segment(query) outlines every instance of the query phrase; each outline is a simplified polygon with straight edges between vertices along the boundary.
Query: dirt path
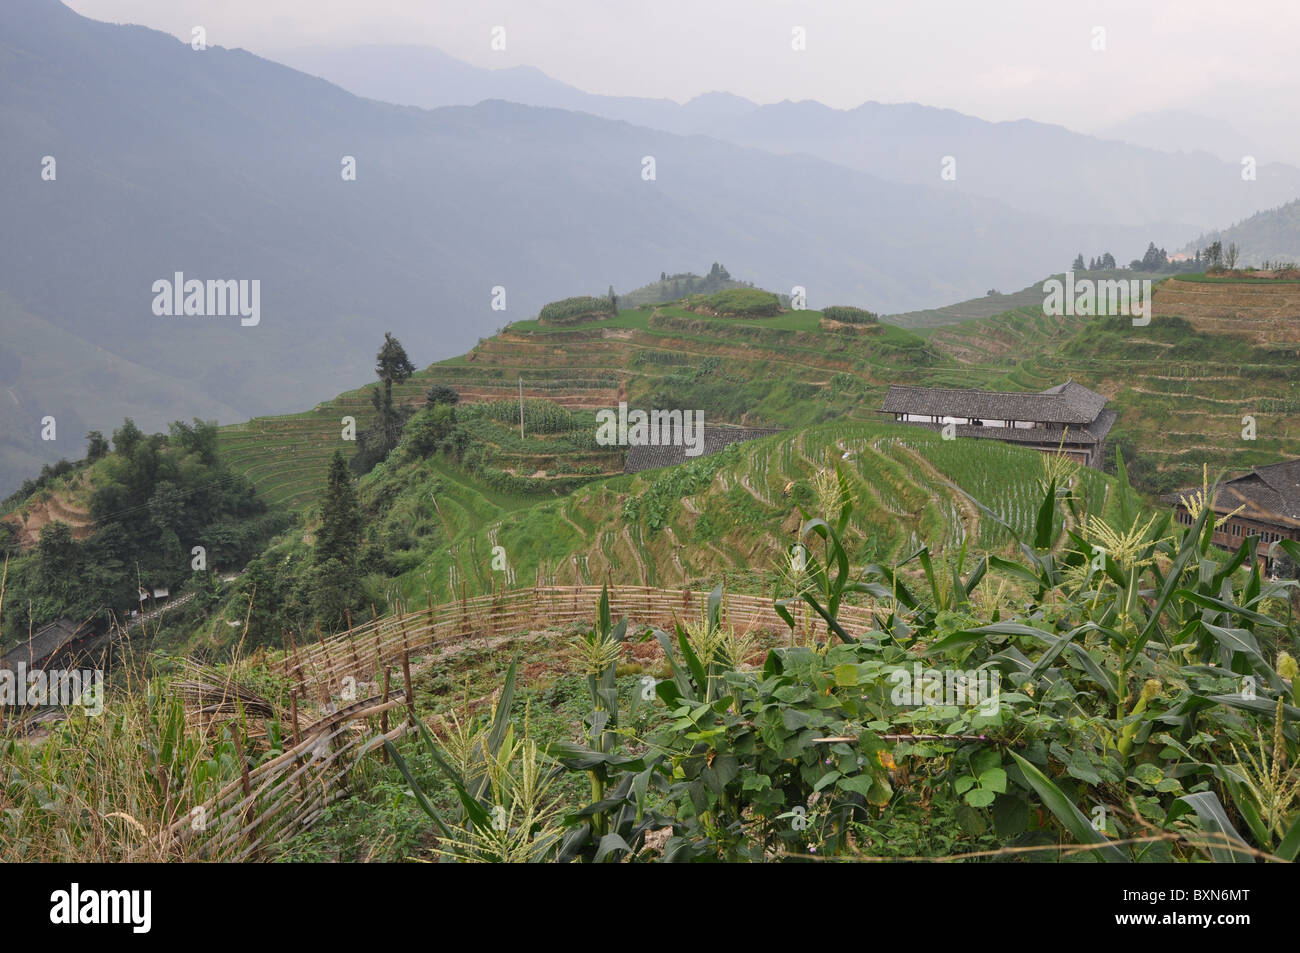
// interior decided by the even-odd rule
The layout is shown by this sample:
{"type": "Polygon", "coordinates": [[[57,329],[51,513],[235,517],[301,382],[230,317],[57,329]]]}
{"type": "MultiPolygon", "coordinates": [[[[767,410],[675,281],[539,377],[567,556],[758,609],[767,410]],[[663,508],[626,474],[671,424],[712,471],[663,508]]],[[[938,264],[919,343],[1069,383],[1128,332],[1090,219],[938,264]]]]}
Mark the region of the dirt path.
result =
{"type": "Polygon", "coordinates": [[[677,541],[676,534],[671,526],[666,526],[665,531],[672,540],[671,558],[681,578],[686,579],[686,571],[678,556],[678,550],[682,547],[677,541]]]}
{"type": "Polygon", "coordinates": [[[571,500],[559,507],[559,513],[563,521],[573,528],[577,532],[578,538],[584,541],[588,539],[589,534],[568,515],[567,508],[571,500]]]}

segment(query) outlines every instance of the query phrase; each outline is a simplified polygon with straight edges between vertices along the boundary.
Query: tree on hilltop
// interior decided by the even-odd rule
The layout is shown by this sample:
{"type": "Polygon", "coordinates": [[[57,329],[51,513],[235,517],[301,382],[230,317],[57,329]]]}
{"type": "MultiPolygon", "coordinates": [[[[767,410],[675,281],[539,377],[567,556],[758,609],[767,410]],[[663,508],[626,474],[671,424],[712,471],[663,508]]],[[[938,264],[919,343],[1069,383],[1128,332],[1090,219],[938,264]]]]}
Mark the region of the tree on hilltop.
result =
{"type": "Polygon", "coordinates": [[[1150,271],[1162,271],[1168,266],[1168,257],[1165,250],[1154,245],[1154,242],[1150,242],[1147,250],[1141,260],[1141,266],[1143,270],[1150,271]]]}
{"type": "Polygon", "coordinates": [[[99,430],[92,430],[87,435],[87,461],[92,463],[106,456],[110,451],[109,442],[99,430]]]}
{"type": "Polygon", "coordinates": [[[383,384],[382,396],[378,390],[372,394],[372,402],[380,418],[379,428],[383,436],[383,449],[385,453],[395,445],[400,434],[400,427],[393,407],[392,388],[394,383],[401,383],[408,379],[415,370],[402,345],[390,332],[386,332],[384,342],[377,355],[376,373],[383,384]]]}

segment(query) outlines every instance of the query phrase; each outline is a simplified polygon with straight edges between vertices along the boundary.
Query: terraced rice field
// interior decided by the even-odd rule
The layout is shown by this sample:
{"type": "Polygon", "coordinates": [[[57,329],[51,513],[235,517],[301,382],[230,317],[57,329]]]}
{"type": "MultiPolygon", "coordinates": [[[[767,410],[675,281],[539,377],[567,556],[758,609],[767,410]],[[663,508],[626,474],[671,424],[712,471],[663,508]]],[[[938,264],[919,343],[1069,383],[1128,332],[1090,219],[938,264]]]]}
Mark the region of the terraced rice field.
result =
{"type": "MultiPolygon", "coordinates": [[[[741,588],[768,592],[801,523],[796,497],[812,510],[811,479],[815,471],[838,466],[850,480],[856,508],[848,535],[857,562],[887,561],[909,554],[919,538],[930,541],[941,558],[964,543],[973,551],[1006,551],[1013,537],[972,504],[974,497],[1023,534],[1031,530],[1042,467],[1038,452],[987,440],[944,441],[935,433],[889,424],[844,421],[739,445],[705,488],[678,500],[665,525],[654,531],[642,518],[630,523],[622,517],[624,499],[652,491],[658,481],[672,478],[672,470],[651,471],[584,486],[566,498],[509,509],[482,505],[474,519],[450,518],[456,545],[441,549],[403,579],[400,587],[410,599],[432,585],[435,599],[477,593],[506,584],[501,573],[485,572],[493,544],[506,548],[518,585],[614,582],[675,586],[727,575],[741,588]]],[[[1095,513],[1108,502],[1110,480],[1099,472],[1083,470],[1078,473],[1075,492],[1089,499],[1095,513]]],[[[453,490],[466,509],[476,490],[464,482],[453,490]]]]}
{"type": "Polygon", "coordinates": [[[1236,281],[1192,281],[1172,278],[1162,284],[1157,296],[1154,317],[1176,316],[1185,318],[1201,331],[1244,336],[1256,344],[1300,343],[1300,283],[1254,281],[1247,279],[1236,281]]]}
{"type": "MultiPolygon", "coordinates": [[[[524,400],[548,400],[570,411],[614,407],[622,400],[646,403],[671,375],[690,374],[711,358],[715,368],[739,381],[780,380],[806,388],[809,394],[822,390],[836,374],[852,375],[862,383],[845,415],[869,417],[874,402],[896,372],[892,362],[903,344],[923,347],[920,340],[888,328],[866,340],[819,332],[816,312],[796,313],[781,327],[709,318],[678,310],[622,311],[617,319],[596,326],[559,329],[531,328],[523,321],[482,342],[468,355],[430,366],[393,390],[397,401],[417,405],[433,381],[456,388],[464,404],[517,400],[522,377],[524,400]],[[655,356],[641,362],[637,356],[646,352],[655,356]]],[[[313,501],[324,484],[328,463],[336,448],[354,449],[341,440],[342,417],[353,416],[359,430],[372,423],[371,384],[299,414],[260,418],[221,430],[221,446],[236,470],[248,476],[267,501],[299,510],[313,501]]],[[[520,449],[504,439],[483,439],[493,466],[524,476],[545,472],[552,479],[565,461],[571,469],[596,466],[604,474],[621,471],[621,463],[606,453],[572,455],[561,448],[520,449]]],[[[818,408],[781,398],[772,401],[777,413],[814,414],[818,408]]],[[[710,414],[712,421],[761,425],[791,425],[799,420],[732,418],[710,414]]]]}

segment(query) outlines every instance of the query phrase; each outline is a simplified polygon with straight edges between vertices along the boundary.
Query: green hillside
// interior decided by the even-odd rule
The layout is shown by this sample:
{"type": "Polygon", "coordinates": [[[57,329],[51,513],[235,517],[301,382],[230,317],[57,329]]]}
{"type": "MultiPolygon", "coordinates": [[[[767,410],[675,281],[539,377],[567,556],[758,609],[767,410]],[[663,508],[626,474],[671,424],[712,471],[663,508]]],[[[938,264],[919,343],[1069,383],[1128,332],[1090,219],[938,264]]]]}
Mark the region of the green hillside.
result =
{"type": "Polygon", "coordinates": [[[1217,241],[1224,245],[1235,244],[1240,248],[1241,264],[1259,266],[1266,262],[1300,262],[1300,198],[1279,207],[1258,212],[1228,228],[1209,232],[1188,243],[1184,250],[1188,253],[1217,241]]]}
{"type": "MultiPolygon", "coordinates": [[[[925,333],[932,329],[990,318],[1019,309],[1041,309],[1043,299],[1042,280],[1016,292],[1004,293],[992,289],[986,295],[946,306],[883,316],[891,324],[925,333]]],[[[1137,272],[1125,270],[1101,270],[1088,272],[1087,276],[1102,279],[1134,278],[1159,280],[1166,275],[1153,272],[1137,272]]]]}
{"type": "MultiPolygon", "coordinates": [[[[890,383],[1037,391],[1071,378],[1108,396],[1120,415],[1112,434],[1140,488],[1152,494],[1199,483],[1203,463],[1216,469],[1277,461],[1291,454],[1300,414],[1294,345],[1260,345],[1288,308],[1292,285],[1254,285],[1244,294],[1237,285],[1176,278],[1157,285],[1152,324],[1136,328],[1125,318],[1049,317],[1039,304],[920,335],[885,323],[838,330],[815,311],[784,310],[768,318],[712,313],[712,296],[622,310],[612,317],[561,327],[518,321],[463,356],[427,367],[394,386],[395,403],[416,410],[433,384],[457,391],[454,448],[401,446],[358,485],[366,529],[356,571],[356,605],[390,605],[397,596],[441,598],[536,582],[591,583],[603,579],[674,586],[723,574],[755,592],[769,586],[816,474],[839,462],[865,502],[853,516],[865,548],[854,558],[889,561],[923,540],[942,553],[965,540],[982,550],[1006,547],[1011,538],[970,500],[977,500],[1023,530],[1042,461],[1032,451],[981,441],[945,443],[929,432],[887,424],[876,411],[890,383]],[[781,429],[783,433],[667,470],[624,476],[622,450],[596,444],[594,411],[624,401],[634,406],[701,409],[707,422],[781,429]],[[1255,417],[1256,440],[1241,439],[1245,415],[1255,417]],[[498,545],[510,569],[491,568],[498,545]],[[524,434],[517,429],[522,380],[524,434]]],[[[357,446],[344,439],[344,417],[362,434],[376,417],[371,383],[300,414],[262,418],[219,430],[221,464],[248,480],[264,503],[298,514],[297,525],[261,557],[263,567],[309,566],[330,459],[357,446]]],[[[67,520],[77,538],[89,536],[90,475],[24,507],[10,519],[15,544],[30,547],[43,522],[67,520]]],[[[263,633],[271,641],[318,618],[309,597],[321,584],[304,569],[271,570],[266,584],[287,614],[263,633]]],[[[221,613],[230,624],[243,618],[251,593],[242,588],[221,613]]],[[[1086,470],[1080,478],[1087,493],[1105,493],[1101,475],[1086,470]]]]}
{"type": "MultiPolygon", "coordinates": [[[[417,406],[433,382],[454,387],[464,404],[518,401],[521,381],[525,401],[548,401],[574,412],[612,406],[625,399],[632,406],[674,406],[703,409],[708,422],[789,428],[844,417],[872,417],[876,399],[903,369],[942,363],[941,358],[913,333],[883,325],[867,336],[822,331],[819,311],[787,311],[770,318],[728,318],[699,313],[679,305],[620,310],[618,316],[572,327],[547,326],[534,320],[515,322],[465,355],[430,366],[394,388],[394,400],[417,406]]],[[[257,419],[221,430],[221,449],[233,468],[249,478],[268,501],[301,510],[322,487],[326,465],[335,449],[351,449],[342,438],[342,417],[353,416],[359,430],[373,421],[369,386],[343,394],[304,413],[257,419]]],[[[569,446],[547,446],[548,440],[563,441],[565,434],[536,435],[525,420],[526,439],[538,445],[520,447],[504,427],[478,433],[490,465],[518,476],[569,485],[571,476],[558,472],[569,446]]],[[[574,471],[598,466],[597,475],[622,471],[619,455],[591,450],[567,462],[574,471]]]]}
{"type": "MultiPolygon", "coordinates": [[[[889,383],[906,382],[937,386],[1039,390],[1072,378],[1109,396],[1120,415],[1114,437],[1136,460],[1135,477],[1149,492],[1161,492],[1198,481],[1202,464],[1236,467],[1282,459],[1300,429],[1295,347],[1284,343],[1300,329],[1285,317],[1294,297],[1292,285],[1256,282],[1249,288],[1179,276],[1156,284],[1154,320],[1140,329],[1123,320],[1043,315],[1040,284],[1018,294],[1030,302],[1008,312],[927,331],[928,339],[886,322],[848,334],[822,328],[819,311],[785,311],[773,317],[737,318],[702,313],[701,297],[619,311],[615,317],[564,328],[517,321],[463,356],[430,366],[396,388],[396,399],[418,405],[430,383],[456,388],[464,404],[518,401],[521,379],[525,401],[548,401],[572,411],[628,405],[699,408],[710,422],[791,429],[836,420],[872,420],[889,383]],[[1244,415],[1256,417],[1256,440],[1241,439],[1244,415]]],[[[301,414],[255,420],[222,430],[222,448],[234,468],[248,477],[269,501],[300,509],[314,499],[333,449],[341,447],[341,417],[352,414],[361,428],[373,417],[367,386],[301,414]]],[[[502,411],[493,428],[481,423],[475,436],[490,467],[561,494],[581,480],[622,471],[616,454],[592,452],[573,458],[572,434],[512,434],[502,411]]]]}
{"type": "MultiPolygon", "coordinates": [[[[430,554],[402,573],[388,593],[408,601],[476,595],[510,583],[504,572],[491,570],[493,546],[502,546],[516,584],[598,584],[603,581],[677,587],[726,578],[738,589],[763,593],[783,570],[800,521],[798,506],[817,509],[817,475],[839,467],[848,478],[858,505],[851,525],[862,543],[853,554],[855,563],[902,560],[925,539],[939,556],[953,553],[964,544],[973,551],[1001,551],[1011,546],[1013,536],[972,502],[977,500],[1024,536],[1032,527],[1035,499],[1041,497],[1043,455],[1032,450],[988,441],[945,441],[936,433],[889,424],[856,421],[825,424],[742,444],[682,466],[598,481],[558,500],[529,503],[481,491],[445,466],[426,461],[403,470],[380,472],[362,482],[362,498],[394,500],[374,529],[375,537],[423,549],[433,544],[430,554]],[[438,500],[432,513],[419,503],[432,495],[438,500]]],[[[1102,513],[1109,499],[1109,478],[1097,471],[1079,470],[1075,492],[1096,513],[1102,513]]]]}
{"type": "Polygon", "coordinates": [[[1296,320],[1286,317],[1297,286],[1283,282],[1255,282],[1244,290],[1239,283],[1196,280],[1182,275],[1156,284],[1151,324],[1135,328],[1128,318],[1044,317],[1040,306],[936,331],[929,340],[938,351],[962,364],[961,385],[1037,391],[1069,377],[1109,397],[1120,415],[1110,437],[1136,463],[1134,477],[1149,492],[1164,492],[1199,483],[1203,464],[1214,470],[1270,463],[1294,456],[1300,424],[1300,370],[1296,320]],[[1255,439],[1245,439],[1246,417],[1254,418],[1255,439]]]}

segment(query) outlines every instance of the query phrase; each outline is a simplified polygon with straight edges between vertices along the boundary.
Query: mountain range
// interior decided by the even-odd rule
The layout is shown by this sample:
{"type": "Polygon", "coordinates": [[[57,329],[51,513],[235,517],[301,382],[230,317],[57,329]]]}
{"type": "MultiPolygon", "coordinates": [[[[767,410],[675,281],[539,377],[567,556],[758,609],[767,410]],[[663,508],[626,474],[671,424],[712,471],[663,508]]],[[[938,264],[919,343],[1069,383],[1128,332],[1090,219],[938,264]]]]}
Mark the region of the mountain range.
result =
{"type": "Polygon", "coordinates": [[[680,105],[670,100],[593,95],[529,67],[490,69],[464,63],[435,48],[397,45],[367,45],[337,48],[310,47],[277,53],[277,59],[365,97],[426,108],[472,104],[491,99],[579,111],[681,134],[702,134],[778,154],[809,154],[895,182],[942,187],[963,194],[996,199],[1016,208],[1073,223],[1145,225],[1157,241],[1190,225],[1203,231],[1289,201],[1300,194],[1300,169],[1275,160],[1229,124],[1181,111],[1148,112],[1104,130],[1103,139],[1039,121],[990,122],[952,110],[917,104],[866,102],[853,109],[835,109],[813,100],[761,105],[727,93],[709,92],[680,105]],[[1242,179],[1240,159],[1248,154],[1255,158],[1254,179],[1242,179]],[[956,178],[939,179],[944,156],[955,158],[956,178]]]}
{"type": "MultiPolygon", "coordinates": [[[[1079,250],[1135,257],[1153,237],[1172,247],[1215,223],[1213,189],[1191,187],[1232,169],[1204,155],[1165,168],[1161,154],[1108,142],[1072,157],[1091,140],[1042,124],[992,124],[929,107],[869,107],[845,113],[807,104],[760,106],[720,94],[688,103],[581,96],[551,106],[485,100],[428,109],[379,101],[243,50],[193,48],[158,30],[91,21],[53,0],[7,0],[0,8],[0,204],[7,225],[0,237],[0,494],[13,489],[40,462],[81,456],[87,429],[111,430],[128,413],[147,431],[193,415],[222,421],[299,410],[372,377],[372,355],[390,330],[420,364],[463,352],[479,338],[561,296],[636,288],[661,271],[699,270],[721,260],[739,277],[785,292],[803,285],[810,305],[854,304],[880,312],[911,311],[1025,283],[1061,269],[1079,250]],[[154,314],[154,285],[179,273],[200,281],[236,279],[260,282],[261,320],[246,328],[237,317],[154,314]],[[1149,186],[1151,212],[1124,214],[1122,205],[1149,186]],[[1180,183],[1194,212],[1183,214],[1161,197],[1180,183]],[[957,180],[940,180],[939,157],[956,149],[957,180]],[[56,441],[40,439],[45,416],[59,419],[56,441]],[[1117,157],[1087,172],[1088,155],[1117,157]],[[1028,159],[988,173],[1018,151],[1028,159]],[[1050,170],[1033,179],[1025,170],[1045,162],[1050,170]],[[1008,184],[1022,173],[1023,194],[1008,184]]],[[[548,85],[525,69],[494,93],[528,98],[509,84],[548,85]]],[[[1294,170],[1261,170],[1259,190],[1287,180],[1294,170]]],[[[476,95],[444,65],[452,99],[476,95]]]]}

